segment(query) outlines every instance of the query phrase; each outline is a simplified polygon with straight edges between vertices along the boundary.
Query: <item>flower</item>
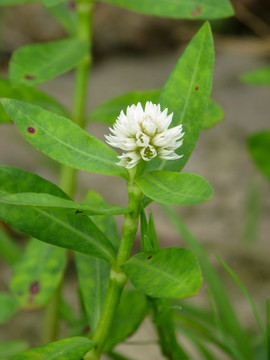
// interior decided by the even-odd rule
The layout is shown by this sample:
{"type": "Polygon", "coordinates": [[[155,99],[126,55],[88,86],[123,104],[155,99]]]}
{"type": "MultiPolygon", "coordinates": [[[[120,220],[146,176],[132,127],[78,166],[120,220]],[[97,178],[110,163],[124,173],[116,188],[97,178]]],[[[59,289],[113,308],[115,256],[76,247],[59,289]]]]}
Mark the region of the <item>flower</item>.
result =
{"type": "Polygon", "coordinates": [[[180,159],[183,155],[177,155],[174,151],[182,145],[182,138],[184,134],[182,131],[182,124],[168,130],[172,120],[173,114],[168,115],[168,108],[161,112],[160,105],[156,105],[151,102],[147,102],[144,111],[140,102],[138,104],[127,107],[126,116],[122,109],[114,125],[110,130],[113,135],[105,135],[108,144],[126,151],[121,155],[117,157],[121,160],[117,164],[125,167],[129,169],[137,165],[141,160],[148,161],[156,157],[157,158],[168,160],[180,159]]]}

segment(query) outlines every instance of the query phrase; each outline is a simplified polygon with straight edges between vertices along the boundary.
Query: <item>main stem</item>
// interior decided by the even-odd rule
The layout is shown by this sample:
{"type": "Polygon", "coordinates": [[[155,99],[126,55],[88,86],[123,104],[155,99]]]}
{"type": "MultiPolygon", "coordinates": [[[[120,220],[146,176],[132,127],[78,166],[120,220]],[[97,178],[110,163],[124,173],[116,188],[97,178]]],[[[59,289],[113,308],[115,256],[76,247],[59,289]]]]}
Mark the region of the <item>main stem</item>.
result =
{"type": "MultiPolygon", "coordinates": [[[[78,40],[85,40],[89,45],[89,51],[87,55],[77,66],[75,70],[75,79],[73,101],[71,116],[72,121],[82,128],[85,128],[84,114],[87,95],[87,89],[88,79],[91,63],[92,22],[93,4],[94,0],[77,0],[78,26],[78,31],[77,36],[78,40]]],[[[63,279],[58,286],[46,308],[44,319],[42,342],[46,344],[56,340],[59,326],[59,320],[58,316],[63,282],[63,279]]],[[[62,165],[60,171],[59,185],[71,198],[74,194],[76,179],[76,170],[65,165],[62,165]]]]}
{"type": "Polygon", "coordinates": [[[131,213],[125,215],[120,246],[115,264],[112,268],[110,272],[109,284],[99,323],[92,340],[97,344],[95,348],[91,349],[84,357],[84,360],[99,360],[110,331],[111,325],[117,309],[124,286],[127,280],[125,273],[121,269],[121,265],[129,259],[135,236],[137,231],[142,193],[141,192],[134,182],[134,179],[136,172],[133,168],[130,172],[130,180],[127,185],[127,187],[129,198],[129,202],[128,207],[133,210],[131,213]]]}

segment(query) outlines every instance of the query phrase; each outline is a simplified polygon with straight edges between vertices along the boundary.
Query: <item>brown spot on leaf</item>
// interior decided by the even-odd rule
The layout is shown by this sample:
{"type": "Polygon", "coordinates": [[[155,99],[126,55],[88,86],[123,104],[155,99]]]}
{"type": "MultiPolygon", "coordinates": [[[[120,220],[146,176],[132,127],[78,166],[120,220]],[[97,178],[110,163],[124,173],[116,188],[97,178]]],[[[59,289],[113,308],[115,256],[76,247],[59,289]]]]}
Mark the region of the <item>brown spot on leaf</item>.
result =
{"type": "Polygon", "coordinates": [[[27,74],[24,76],[25,80],[31,80],[35,79],[35,76],[33,75],[27,74]]]}
{"type": "Polygon", "coordinates": [[[83,211],[77,210],[76,209],[75,215],[82,213],[83,213],[83,211]]]}
{"type": "Polygon", "coordinates": [[[147,260],[150,260],[152,257],[152,255],[148,257],[147,260]]]}
{"type": "Polygon", "coordinates": [[[39,283],[38,281],[34,281],[34,282],[30,284],[29,289],[30,294],[35,295],[40,291],[39,283]]]}
{"type": "Polygon", "coordinates": [[[70,1],[70,3],[69,1],[67,5],[70,10],[74,10],[76,6],[76,2],[74,1],[70,1]]]}
{"type": "Polygon", "coordinates": [[[197,85],[195,88],[195,91],[198,91],[199,89],[199,87],[197,85]]]}
{"type": "Polygon", "coordinates": [[[36,128],[30,126],[28,127],[27,128],[27,132],[31,134],[34,134],[36,130],[34,129],[36,128]]]}

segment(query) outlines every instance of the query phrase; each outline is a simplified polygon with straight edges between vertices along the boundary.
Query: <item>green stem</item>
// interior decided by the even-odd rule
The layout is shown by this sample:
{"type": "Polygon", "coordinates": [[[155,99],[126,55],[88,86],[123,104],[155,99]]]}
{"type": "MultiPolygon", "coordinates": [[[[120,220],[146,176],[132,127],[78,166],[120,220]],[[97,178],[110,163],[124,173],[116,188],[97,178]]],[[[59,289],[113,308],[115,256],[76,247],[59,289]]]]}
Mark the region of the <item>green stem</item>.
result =
{"type": "MultiPolygon", "coordinates": [[[[84,40],[88,42],[89,46],[89,50],[88,54],[77,66],[75,70],[75,78],[72,110],[71,111],[71,118],[74,123],[83,128],[85,127],[85,114],[84,114],[87,95],[88,76],[89,74],[91,63],[91,55],[92,29],[92,17],[94,0],[77,0],[78,26],[77,38],[80,40],[84,40]]],[[[58,328],[59,324],[59,319],[58,315],[59,311],[59,305],[61,297],[62,287],[63,280],[62,280],[47,306],[45,313],[42,343],[48,343],[57,339],[58,328]]],[[[76,179],[76,170],[65,165],[62,165],[60,170],[59,185],[71,198],[74,194],[76,179]]]]}
{"type": "Polygon", "coordinates": [[[84,357],[84,360],[99,360],[106,342],[120,299],[124,286],[127,280],[125,273],[121,269],[121,265],[129,259],[138,226],[138,221],[142,194],[141,192],[134,182],[134,178],[136,173],[136,169],[132,169],[130,172],[130,180],[127,186],[129,197],[129,202],[128,207],[133,210],[131,213],[125,215],[123,226],[121,241],[115,265],[112,268],[110,274],[109,285],[98,326],[92,340],[97,344],[95,348],[90,350],[84,357]]]}

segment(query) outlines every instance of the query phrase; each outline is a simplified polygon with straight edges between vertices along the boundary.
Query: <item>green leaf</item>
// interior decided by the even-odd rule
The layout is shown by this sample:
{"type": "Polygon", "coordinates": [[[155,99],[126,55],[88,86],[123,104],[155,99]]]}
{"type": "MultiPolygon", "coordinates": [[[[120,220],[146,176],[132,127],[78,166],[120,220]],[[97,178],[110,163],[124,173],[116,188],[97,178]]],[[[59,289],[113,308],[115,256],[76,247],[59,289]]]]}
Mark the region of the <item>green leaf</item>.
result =
{"type": "Polygon", "coordinates": [[[184,166],[192,152],[198,139],[207,107],[212,85],[212,76],[214,61],[214,54],[213,41],[210,27],[208,23],[205,23],[189,44],[168,79],[163,89],[159,99],[162,108],[168,108],[169,113],[173,112],[172,127],[182,124],[185,134],[183,138],[183,145],[175,151],[177,154],[184,154],[182,158],[172,161],[154,159],[146,164],[146,170],[155,169],[159,169],[175,171],[180,171],[184,166]]]}
{"type": "MultiPolygon", "coordinates": [[[[111,215],[97,215],[95,216],[91,216],[92,221],[96,224],[96,225],[107,237],[111,242],[116,250],[119,248],[120,243],[120,239],[115,218],[111,215]]],[[[91,204],[92,206],[96,206],[96,208],[103,207],[107,205],[107,204],[103,198],[96,192],[92,190],[86,194],[86,195],[83,201],[83,203],[87,204],[91,204]]]]}
{"type": "Polygon", "coordinates": [[[251,71],[241,75],[240,80],[245,83],[255,85],[270,85],[270,67],[264,67],[266,68],[262,68],[251,71]]]}
{"type": "Polygon", "coordinates": [[[94,258],[93,257],[77,253],[75,253],[74,256],[78,277],[79,283],[84,305],[87,315],[89,325],[92,333],[94,333],[97,327],[99,320],[105,297],[107,290],[110,271],[110,265],[106,262],[100,259],[94,258]]]}
{"type": "Polygon", "coordinates": [[[86,41],[80,40],[67,39],[43,44],[27,45],[15,51],[11,57],[9,69],[9,75],[11,82],[14,86],[31,86],[45,82],[61,74],[70,70],[74,67],[87,55],[88,49],[88,45],[86,41]]]}
{"type": "Polygon", "coordinates": [[[263,175],[270,180],[270,160],[269,162],[270,156],[270,131],[262,131],[249,136],[247,140],[248,148],[248,149],[253,160],[256,165],[263,175]]]}
{"type": "Polygon", "coordinates": [[[114,124],[122,109],[125,111],[127,107],[137,103],[141,102],[142,106],[144,107],[147,101],[151,101],[157,105],[161,90],[157,89],[152,90],[140,91],[136,91],[130,92],[114,98],[110,100],[103,103],[92,110],[88,116],[88,121],[93,121],[105,123],[110,125],[114,124]]]}
{"type": "MultiPolygon", "coordinates": [[[[81,293],[91,331],[93,333],[95,332],[100,316],[106,293],[107,292],[110,269],[109,264],[103,261],[103,260],[80,254],[75,254],[75,260],[81,293]]],[[[98,216],[92,216],[91,219],[106,236],[111,242],[116,250],[118,249],[120,241],[116,223],[114,217],[110,215],[100,215],[98,216]]],[[[106,203],[102,197],[97,193],[93,191],[89,191],[84,199],[84,204],[91,204],[97,207],[104,206],[106,203]]]]}
{"type": "Polygon", "coordinates": [[[0,196],[0,203],[24,206],[28,206],[51,210],[60,211],[64,212],[64,213],[88,215],[97,215],[114,214],[116,215],[129,213],[131,211],[126,208],[119,205],[110,205],[105,203],[101,205],[94,204],[88,203],[80,203],[70,200],[63,199],[49,194],[41,193],[19,193],[2,196],[0,196]]]}
{"type": "Polygon", "coordinates": [[[49,7],[56,5],[65,1],[66,0],[42,0],[43,5],[49,7]]]}
{"type": "MultiPolygon", "coordinates": [[[[66,116],[67,112],[65,108],[59,103],[57,101],[41,91],[31,87],[20,87],[14,88],[7,79],[0,78],[0,98],[4,97],[21,100],[40,106],[57,114],[66,116]]],[[[2,105],[0,103],[0,123],[7,122],[11,121],[9,117],[4,110],[2,105]]]]}
{"type": "Polygon", "coordinates": [[[1,226],[0,227],[0,255],[9,265],[13,265],[19,258],[21,254],[20,248],[17,245],[9,235],[3,230],[1,226]]]}
{"type": "Polygon", "coordinates": [[[88,134],[82,129],[67,118],[58,115],[45,110],[37,106],[31,105],[20,101],[9,99],[2,99],[1,102],[8,114],[20,129],[29,142],[43,152],[52,158],[58,161],[74,168],[109,175],[120,176],[127,178],[128,174],[126,169],[117,165],[117,153],[103,142],[88,134]]]}
{"type": "Polygon", "coordinates": [[[28,244],[19,262],[15,266],[13,270],[13,275],[10,284],[10,288],[14,296],[17,300],[21,308],[26,309],[33,309],[41,307],[47,304],[62,278],[65,267],[67,262],[66,257],[66,252],[64,249],[32,239],[28,244]]]}
{"type": "MultiPolygon", "coordinates": [[[[102,258],[113,263],[115,255],[114,249],[110,242],[87,216],[72,215],[35,208],[5,204],[1,204],[0,209],[0,218],[4,221],[35,238],[51,244],[102,258]]],[[[0,195],[13,194],[17,192],[42,192],[65,198],[68,198],[66,194],[55,185],[33,174],[12,167],[0,166],[0,195]]]]}
{"type": "Polygon", "coordinates": [[[141,244],[142,252],[147,252],[156,251],[160,249],[159,243],[155,229],[154,221],[153,218],[152,213],[153,212],[149,211],[149,217],[148,224],[145,214],[144,210],[142,208],[141,213],[140,219],[141,235],[141,244]]]}
{"type": "Polygon", "coordinates": [[[5,323],[9,320],[16,314],[18,310],[18,306],[17,302],[12,295],[2,292],[0,294],[0,325],[4,324],[5,323]]]}
{"type": "Polygon", "coordinates": [[[106,342],[105,348],[105,352],[110,351],[114,346],[123,341],[128,337],[134,334],[142,322],[145,317],[147,313],[148,307],[146,299],[144,295],[137,291],[131,290],[127,290],[122,293],[121,300],[112,324],[112,331],[106,342]]]}
{"type": "Polygon", "coordinates": [[[190,250],[182,248],[173,247],[171,248],[167,248],[154,252],[140,253],[135,255],[121,266],[135,287],[142,291],[148,296],[162,298],[179,298],[188,297],[194,295],[199,288],[202,282],[202,277],[200,268],[196,257],[190,250]]]}
{"type": "Polygon", "coordinates": [[[202,126],[203,131],[212,127],[222,120],[223,120],[224,116],[224,114],[222,108],[216,103],[212,100],[210,98],[205,115],[203,119],[202,126]]]}
{"type": "Polygon", "coordinates": [[[8,6],[22,4],[26,3],[30,3],[35,1],[37,0],[0,0],[0,6],[8,6]]]}
{"type": "Polygon", "coordinates": [[[12,340],[14,341],[9,341],[1,342],[0,345],[0,358],[1,360],[5,360],[9,359],[13,356],[21,352],[26,350],[28,348],[28,344],[24,341],[20,340],[12,340]]]}
{"type": "Polygon", "coordinates": [[[212,189],[208,182],[202,177],[198,175],[186,173],[178,173],[166,171],[152,171],[144,174],[136,179],[136,183],[143,193],[153,200],[164,204],[179,205],[190,205],[200,203],[209,199],[212,197],[212,189]]]}
{"type": "Polygon", "coordinates": [[[77,34],[78,24],[78,14],[76,10],[76,2],[72,1],[66,1],[56,4],[58,5],[51,6],[46,8],[49,13],[60,22],[60,23],[63,27],[71,36],[75,36],[77,34]]]}
{"type": "Polygon", "coordinates": [[[89,339],[82,337],[74,337],[72,338],[68,338],[28,350],[20,354],[14,356],[11,360],[37,360],[41,359],[48,360],[78,360],[82,358],[88,350],[89,350],[93,347],[95,343],[89,339]]]}
{"type": "Polygon", "coordinates": [[[217,19],[232,16],[234,13],[232,6],[228,0],[219,0],[218,2],[215,0],[202,0],[198,1],[194,0],[177,0],[179,1],[171,0],[128,0],[130,1],[122,0],[101,0],[101,1],[115,5],[141,13],[155,16],[179,19],[217,19]]]}

